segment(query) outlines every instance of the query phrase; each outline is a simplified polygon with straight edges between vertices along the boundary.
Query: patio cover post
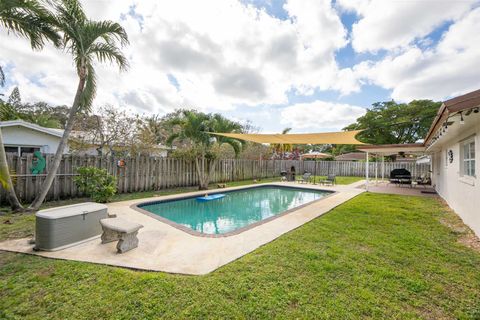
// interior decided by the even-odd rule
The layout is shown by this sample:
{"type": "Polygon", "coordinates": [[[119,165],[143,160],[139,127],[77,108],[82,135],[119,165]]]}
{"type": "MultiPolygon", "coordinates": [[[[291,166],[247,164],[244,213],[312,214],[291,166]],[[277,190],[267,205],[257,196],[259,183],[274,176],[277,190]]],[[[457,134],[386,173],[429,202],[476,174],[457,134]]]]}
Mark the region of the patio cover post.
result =
{"type": "Polygon", "coordinates": [[[375,154],[375,185],[379,184],[378,183],[378,154],[375,154]]]}
{"type": "Polygon", "coordinates": [[[385,157],[383,153],[382,154],[382,184],[384,180],[385,168],[385,157]]]}
{"type": "Polygon", "coordinates": [[[366,155],[366,191],[368,191],[369,181],[369,153],[367,150],[366,155]]]}

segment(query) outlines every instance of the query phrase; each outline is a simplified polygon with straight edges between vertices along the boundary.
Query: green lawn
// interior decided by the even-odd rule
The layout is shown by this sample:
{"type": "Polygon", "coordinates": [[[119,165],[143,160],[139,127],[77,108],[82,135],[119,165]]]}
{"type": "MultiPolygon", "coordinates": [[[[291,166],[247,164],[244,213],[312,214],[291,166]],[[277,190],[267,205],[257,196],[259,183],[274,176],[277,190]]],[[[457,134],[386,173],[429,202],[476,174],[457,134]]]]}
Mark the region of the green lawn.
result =
{"type": "MultiPolygon", "coordinates": [[[[235,318],[262,319],[266,318],[399,319],[423,318],[428,319],[478,319],[480,315],[480,253],[463,245],[461,240],[471,235],[471,231],[461,225],[458,218],[437,199],[375,194],[362,194],[328,213],[206,276],[186,276],[152,272],[143,272],[79,262],[55,260],[20,254],[0,253],[0,319],[82,319],[235,318]]],[[[33,223],[30,217],[18,219],[19,230],[33,223]]]]}

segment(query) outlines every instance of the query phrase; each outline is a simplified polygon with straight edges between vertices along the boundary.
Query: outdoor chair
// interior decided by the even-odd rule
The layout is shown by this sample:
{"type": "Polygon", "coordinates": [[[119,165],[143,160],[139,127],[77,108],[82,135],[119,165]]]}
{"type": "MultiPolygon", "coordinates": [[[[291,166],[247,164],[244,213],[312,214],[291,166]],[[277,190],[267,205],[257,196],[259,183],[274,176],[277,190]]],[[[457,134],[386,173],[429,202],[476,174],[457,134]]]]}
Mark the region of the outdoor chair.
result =
{"type": "Polygon", "coordinates": [[[326,178],[320,180],[320,184],[327,185],[332,185],[332,186],[336,184],[336,175],[334,174],[328,174],[326,178]]]}
{"type": "Polygon", "coordinates": [[[416,183],[419,185],[421,185],[425,188],[427,187],[425,186],[431,185],[431,181],[430,177],[426,174],[422,174],[419,178],[416,179],[416,183]]]}
{"type": "Polygon", "coordinates": [[[302,183],[309,183],[311,180],[311,173],[305,172],[307,173],[304,173],[302,177],[297,180],[297,182],[302,183]]]}

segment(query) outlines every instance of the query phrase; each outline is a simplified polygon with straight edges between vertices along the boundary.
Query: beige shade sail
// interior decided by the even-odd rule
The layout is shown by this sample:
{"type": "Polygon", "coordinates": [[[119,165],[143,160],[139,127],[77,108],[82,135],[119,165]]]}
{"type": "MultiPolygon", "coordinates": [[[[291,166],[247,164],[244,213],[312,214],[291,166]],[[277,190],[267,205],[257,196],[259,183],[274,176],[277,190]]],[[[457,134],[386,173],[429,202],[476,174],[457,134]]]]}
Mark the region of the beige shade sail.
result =
{"type": "Polygon", "coordinates": [[[249,134],[227,133],[209,133],[211,134],[259,143],[278,144],[342,144],[361,145],[365,144],[359,141],[354,137],[363,130],[353,130],[353,131],[319,133],[291,134],[249,134]]]}

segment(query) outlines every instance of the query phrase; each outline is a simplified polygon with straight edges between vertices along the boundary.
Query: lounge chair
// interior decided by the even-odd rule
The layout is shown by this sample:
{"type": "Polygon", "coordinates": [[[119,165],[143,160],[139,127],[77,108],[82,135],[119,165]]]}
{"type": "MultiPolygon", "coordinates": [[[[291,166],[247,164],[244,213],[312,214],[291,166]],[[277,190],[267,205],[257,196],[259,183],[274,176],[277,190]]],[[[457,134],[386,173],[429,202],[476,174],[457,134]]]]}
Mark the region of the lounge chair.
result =
{"type": "Polygon", "coordinates": [[[297,180],[297,182],[302,183],[309,183],[311,180],[311,173],[305,172],[307,173],[304,173],[302,177],[297,180]]]}
{"type": "Polygon", "coordinates": [[[320,180],[320,184],[328,185],[332,185],[332,186],[336,184],[336,175],[334,174],[328,174],[326,178],[320,180]]]}

